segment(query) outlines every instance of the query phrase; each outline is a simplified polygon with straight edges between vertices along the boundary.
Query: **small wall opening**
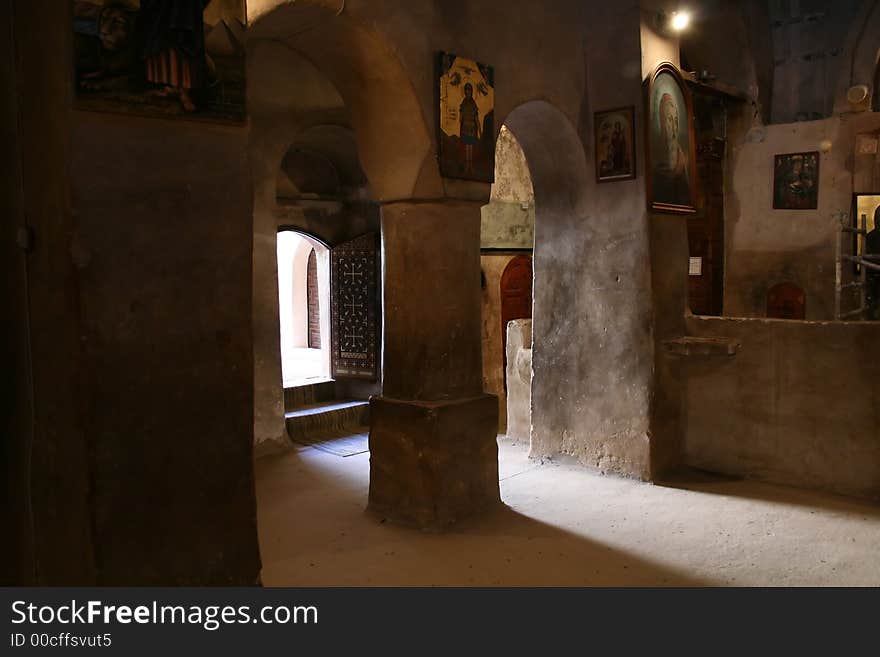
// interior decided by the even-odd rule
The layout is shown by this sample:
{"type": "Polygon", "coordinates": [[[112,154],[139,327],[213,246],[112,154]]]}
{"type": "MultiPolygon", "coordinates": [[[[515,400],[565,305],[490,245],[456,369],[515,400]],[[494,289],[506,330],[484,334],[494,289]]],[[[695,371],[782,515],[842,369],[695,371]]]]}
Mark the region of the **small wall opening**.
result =
{"type": "Polygon", "coordinates": [[[280,343],[283,386],[287,388],[313,384],[330,379],[330,317],[329,313],[330,299],[329,249],[310,236],[291,230],[281,230],[277,237],[280,343]]]}

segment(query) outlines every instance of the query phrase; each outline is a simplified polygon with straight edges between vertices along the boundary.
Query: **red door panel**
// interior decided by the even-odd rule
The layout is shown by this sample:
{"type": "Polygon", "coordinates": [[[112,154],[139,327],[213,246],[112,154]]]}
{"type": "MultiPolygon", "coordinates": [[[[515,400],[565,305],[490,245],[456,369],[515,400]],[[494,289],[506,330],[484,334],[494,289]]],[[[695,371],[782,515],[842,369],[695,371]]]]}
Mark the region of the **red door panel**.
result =
{"type": "Polygon", "coordinates": [[[532,317],[532,284],[533,274],[531,257],[522,255],[514,258],[509,262],[502,275],[500,288],[501,304],[501,326],[505,389],[506,387],[506,367],[507,363],[506,350],[506,338],[507,324],[513,319],[528,319],[532,317]]]}

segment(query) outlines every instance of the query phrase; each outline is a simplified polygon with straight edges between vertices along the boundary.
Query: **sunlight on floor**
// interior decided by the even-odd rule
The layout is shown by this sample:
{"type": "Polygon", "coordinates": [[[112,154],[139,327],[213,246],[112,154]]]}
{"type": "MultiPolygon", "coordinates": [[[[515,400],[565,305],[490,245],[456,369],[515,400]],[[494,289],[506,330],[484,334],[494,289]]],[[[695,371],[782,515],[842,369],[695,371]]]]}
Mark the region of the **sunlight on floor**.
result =
{"type": "Polygon", "coordinates": [[[539,463],[528,460],[525,447],[500,439],[500,487],[505,505],[483,517],[469,520],[445,534],[430,534],[395,526],[365,512],[369,480],[369,454],[339,457],[306,447],[257,462],[258,513],[264,584],[303,586],[350,585],[604,585],[880,585],[880,507],[860,501],[751,482],[719,480],[680,482],[671,488],[599,475],[572,464],[539,463]]]}

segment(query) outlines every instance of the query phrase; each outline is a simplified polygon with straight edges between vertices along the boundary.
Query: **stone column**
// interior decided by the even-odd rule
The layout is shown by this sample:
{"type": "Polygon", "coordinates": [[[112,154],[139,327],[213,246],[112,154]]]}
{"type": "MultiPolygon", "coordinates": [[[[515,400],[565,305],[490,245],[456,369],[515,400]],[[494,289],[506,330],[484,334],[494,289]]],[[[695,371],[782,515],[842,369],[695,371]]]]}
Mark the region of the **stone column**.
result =
{"type": "Polygon", "coordinates": [[[532,368],[532,319],[518,319],[509,322],[506,329],[507,335],[507,367],[506,371],[507,383],[507,438],[529,445],[531,430],[531,390],[532,368]]]}
{"type": "Polygon", "coordinates": [[[396,202],[382,206],[382,228],[384,299],[384,395],[371,399],[371,462],[369,508],[400,523],[436,530],[499,502],[497,447],[498,409],[496,397],[482,391],[480,276],[480,207],[478,203],[450,202],[396,202]]]}

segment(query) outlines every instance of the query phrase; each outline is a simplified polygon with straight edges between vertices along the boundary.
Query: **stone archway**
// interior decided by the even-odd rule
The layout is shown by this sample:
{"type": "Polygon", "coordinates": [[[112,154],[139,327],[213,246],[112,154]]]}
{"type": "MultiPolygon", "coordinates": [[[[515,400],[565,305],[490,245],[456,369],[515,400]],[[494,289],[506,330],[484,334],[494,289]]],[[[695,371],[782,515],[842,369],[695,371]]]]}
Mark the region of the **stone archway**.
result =
{"type": "Polygon", "coordinates": [[[617,183],[612,195],[596,188],[594,177],[588,174],[588,161],[583,138],[571,118],[547,101],[529,101],[515,108],[504,121],[521,145],[528,164],[535,193],[535,229],[532,339],[531,456],[574,455],[581,463],[600,470],[645,478],[649,477],[650,449],[648,438],[651,379],[653,371],[649,305],[650,284],[644,240],[645,218],[643,179],[617,183]],[[629,215],[632,219],[622,223],[619,217],[629,215]]]}
{"type": "Polygon", "coordinates": [[[439,528],[499,501],[497,461],[497,400],[483,393],[480,360],[479,251],[480,205],[471,195],[464,200],[448,200],[439,174],[432,135],[425,115],[431,102],[420,102],[411,76],[397,57],[395,47],[354,14],[318,0],[305,0],[295,3],[253,3],[249,30],[252,156],[256,188],[254,268],[255,319],[265,324],[255,335],[256,440],[284,442],[277,382],[271,357],[260,360],[272,346],[274,327],[259,314],[277,290],[266,237],[274,232],[278,216],[273,198],[277,168],[291,142],[319,125],[350,128],[368,185],[370,199],[378,205],[381,224],[382,295],[382,392],[370,400],[370,509],[402,523],[439,528]],[[286,99],[281,104],[274,88],[286,99]]]}
{"type": "MultiPolygon", "coordinates": [[[[280,225],[294,227],[317,236],[332,246],[367,232],[379,232],[380,202],[411,197],[420,180],[434,180],[440,189],[436,161],[430,167],[431,139],[411,84],[391,48],[377,35],[347,15],[339,16],[320,1],[295,3],[249,3],[249,108],[251,116],[251,153],[255,187],[254,238],[255,443],[282,447],[285,443],[283,394],[279,387],[281,368],[277,345],[277,273],[274,263],[274,237],[280,225]],[[295,168],[297,158],[314,164],[312,173],[325,169],[338,172],[337,191],[304,181],[310,189],[297,190],[289,178],[278,174],[289,164],[295,168]],[[336,196],[345,201],[347,213],[341,217],[336,196]],[[394,113],[386,111],[389,96],[395,97],[394,113]],[[282,195],[301,198],[281,201],[282,195]]],[[[364,398],[380,390],[354,390],[364,398]]]]}
{"type": "Polygon", "coordinates": [[[577,303],[576,263],[578,259],[577,242],[569,237],[580,232],[572,229],[575,224],[586,221],[586,191],[588,180],[584,147],[568,118],[558,109],[545,101],[530,101],[514,109],[503,122],[521,145],[527,161],[535,194],[535,229],[533,303],[533,336],[532,423],[530,454],[536,457],[558,454],[566,449],[563,440],[568,419],[568,404],[558,403],[567,396],[558,389],[566,380],[558,366],[561,361],[568,365],[580,362],[577,346],[566,336],[575,320],[571,313],[577,303]]]}
{"type": "Polygon", "coordinates": [[[381,202],[411,197],[416,187],[426,179],[431,180],[430,188],[441,190],[438,168],[432,156],[432,137],[412,82],[384,37],[372,31],[347,13],[339,14],[339,1],[303,0],[295,3],[266,0],[262,2],[249,2],[249,48],[271,46],[278,52],[287,48],[291,57],[304,59],[307,64],[278,71],[279,80],[286,78],[292,105],[285,109],[297,115],[301,123],[312,121],[331,110],[353,131],[358,147],[358,154],[376,200],[381,202]],[[307,67],[311,67],[321,80],[315,80],[312,71],[301,77],[307,67]],[[329,105],[327,93],[338,95],[329,105]],[[325,97],[316,96],[319,90],[325,97]]]}

